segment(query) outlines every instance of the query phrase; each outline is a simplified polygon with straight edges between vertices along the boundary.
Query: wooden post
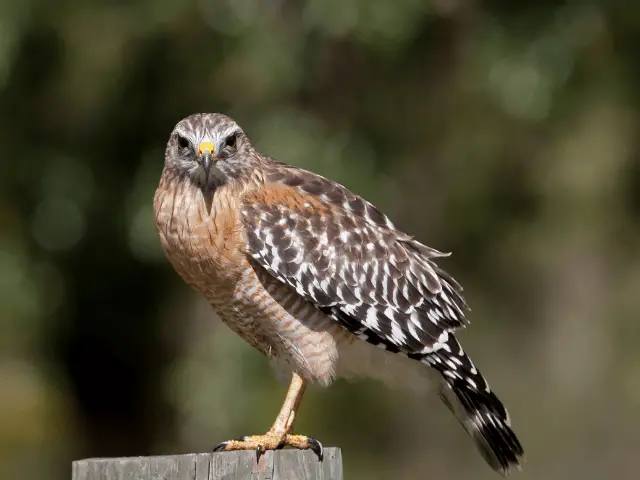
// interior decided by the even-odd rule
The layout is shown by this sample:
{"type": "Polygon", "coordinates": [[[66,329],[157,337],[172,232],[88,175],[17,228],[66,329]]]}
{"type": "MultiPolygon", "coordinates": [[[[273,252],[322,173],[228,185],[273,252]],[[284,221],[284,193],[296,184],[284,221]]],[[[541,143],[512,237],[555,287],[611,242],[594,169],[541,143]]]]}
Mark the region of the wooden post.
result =
{"type": "Polygon", "coordinates": [[[343,480],[341,452],[339,448],[325,448],[323,461],[319,460],[315,453],[309,450],[299,450],[289,449],[274,451],[267,451],[257,463],[255,451],[239,451],[147,457],[105,458],[86,459],[72,462],[72,480],[250,480],[343,480]]]}

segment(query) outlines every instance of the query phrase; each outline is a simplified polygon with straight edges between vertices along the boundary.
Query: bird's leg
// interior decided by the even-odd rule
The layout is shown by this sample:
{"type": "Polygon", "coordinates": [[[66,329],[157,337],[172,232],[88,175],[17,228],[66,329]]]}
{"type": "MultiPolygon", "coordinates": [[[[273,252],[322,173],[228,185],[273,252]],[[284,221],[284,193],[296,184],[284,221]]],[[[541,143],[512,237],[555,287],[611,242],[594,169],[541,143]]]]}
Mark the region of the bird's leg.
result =
{"type": "Polygon", "coordinates": [[[274,423],[267,433],[263,435],[246,436],[239,439],[223,442],[215,447],[214,451],[243,450],[256,450],[259,455],[267,450],[273,450],[288,446],[300,449],[312,449],[321,460],[323,448],[320,442],[307,436],[291,434],[297,410],[300,404],[306,385],[304,379],[294,372],[288,391],[280,411],[274,423]]]}

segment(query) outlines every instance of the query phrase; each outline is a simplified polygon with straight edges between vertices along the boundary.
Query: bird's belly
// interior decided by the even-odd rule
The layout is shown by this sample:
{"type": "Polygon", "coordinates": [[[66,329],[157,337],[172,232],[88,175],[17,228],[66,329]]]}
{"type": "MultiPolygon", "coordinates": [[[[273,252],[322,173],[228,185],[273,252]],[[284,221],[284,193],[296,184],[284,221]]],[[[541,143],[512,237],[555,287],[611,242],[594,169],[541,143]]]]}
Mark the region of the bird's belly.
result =
{"type": "Polygon", "coordinates": [[[248,268],[238,283],[229,301],[213,296],[209,298],[211,304],[223,321],[247,342],[275,361],[278,368],[286,372],[294,371],[307,380],[328,385],[336,375],[338,359],[337,345],[341,335],[345,334],[344,330],[296,293],[293,289],[260,272],[256,273],[252,268],[248,268]]]}
{"type": "MultiPolygon", "coordinates": [[[[296,372],[308,380],[329,384],[336,374],[338,357],[337,342],[346,332],[292,289],[274,278],[259,266],[251,264],[244,254],[241,244],[233,240],[238,226],[230,220],[226,222],[214,215],[207,216],[196,210],[204,203],[197,198],[192,201],[181,200],[177,202],[183,211],[183,216],[174,216],[172,208],[158,208],[156,220],[161,242],[172,265],[184,281],[203,294],[219,316],[229,327],[252,346],[273,359],[280,369],[296,372]]],[[[172,198],[167,201],[160,195],[158,201],[160,205],[171,205],[175,203],[172,198]]],[[[214,212],[223,210],[214,199],[214,212]]]]}

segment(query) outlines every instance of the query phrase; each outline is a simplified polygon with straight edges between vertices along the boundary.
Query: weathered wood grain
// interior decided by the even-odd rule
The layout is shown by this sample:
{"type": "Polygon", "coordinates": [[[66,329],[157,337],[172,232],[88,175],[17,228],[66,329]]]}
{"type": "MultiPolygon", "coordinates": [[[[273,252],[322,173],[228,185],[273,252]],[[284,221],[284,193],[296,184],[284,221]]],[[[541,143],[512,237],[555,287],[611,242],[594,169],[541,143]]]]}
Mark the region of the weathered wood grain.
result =
{"type": "Polygon", "coordinates": [[[72,462],[72,480],[261,480],[343,480],[341,452],[339,448],[325,448],[322,463],[312,451],[290,450],[268,451],[256,462],[256,452],[248,451],[191,454],[167,456],[87,459],[72,462]]]}

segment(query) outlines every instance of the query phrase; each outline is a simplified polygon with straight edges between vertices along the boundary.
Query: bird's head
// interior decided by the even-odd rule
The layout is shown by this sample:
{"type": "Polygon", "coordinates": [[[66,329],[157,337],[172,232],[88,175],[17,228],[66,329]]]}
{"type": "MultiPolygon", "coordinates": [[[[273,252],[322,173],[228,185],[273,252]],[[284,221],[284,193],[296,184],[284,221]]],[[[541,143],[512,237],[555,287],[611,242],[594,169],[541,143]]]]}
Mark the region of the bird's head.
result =
{"type": "Polygon", "coordinates": [[[191,115],[178,122],[171,133],[165,153],[165,168],[188,178],[200,187],[216,187],[245,179],[251,176],[260,160],[247,137],[235,121],[225,115],[214,113],[200,113],[191,115]]]}

